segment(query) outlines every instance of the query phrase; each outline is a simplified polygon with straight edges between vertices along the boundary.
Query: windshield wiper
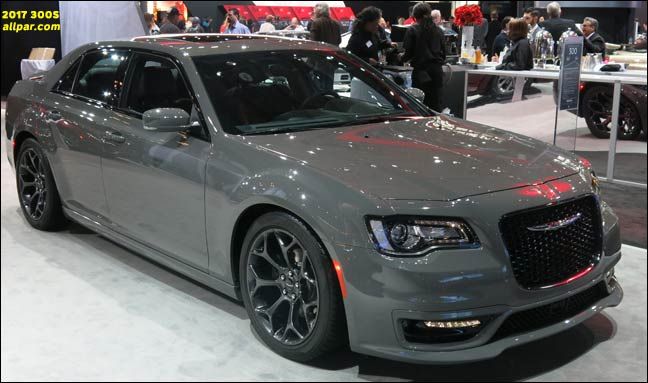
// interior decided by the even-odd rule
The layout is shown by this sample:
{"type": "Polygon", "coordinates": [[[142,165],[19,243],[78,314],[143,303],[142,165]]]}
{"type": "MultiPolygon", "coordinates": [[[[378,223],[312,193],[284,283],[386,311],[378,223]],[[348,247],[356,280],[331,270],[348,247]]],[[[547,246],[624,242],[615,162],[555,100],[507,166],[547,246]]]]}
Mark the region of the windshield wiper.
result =
{"type": "Polygon", "coordinates": [[[416,117],[415,115],[411,115],[406,113],[398,113],[400,114],[384,115],[376,115],[368,117],[351,120],[346,122],[340,126],[358,125],[389,121],[400,120],[406,118],[412,117],[416,117]]]}
{"type": "Polygon", "coordinates": [[[279,121],[268,123],[252,124],[237,126],[238,129],[242,131],[241,135],[275,134],[278,133],[286,133],[306,128],[309,129],[316,129],[324,125],[328,125],[341,122],[341,120],[337,118],[321,118],[319,119],[309,119],[305,120],[301,119],[297,121],[279,121]]]}
{"type": "Polygon", "coordinates": [[[240,135],[254,135],[273,134],[288,133],[301,130],[310,130],[319,129],[332,126],[337,127],[357,125],[396,120],[414,116],[407,113],[399,113],[397,114],[383,114],[368,116],[361,118],[342,119],[329,117],[325,118],[290,121],[278,121],[269,123],[253,124],[237,126],[238,129],[242,131],[240,135]]]}

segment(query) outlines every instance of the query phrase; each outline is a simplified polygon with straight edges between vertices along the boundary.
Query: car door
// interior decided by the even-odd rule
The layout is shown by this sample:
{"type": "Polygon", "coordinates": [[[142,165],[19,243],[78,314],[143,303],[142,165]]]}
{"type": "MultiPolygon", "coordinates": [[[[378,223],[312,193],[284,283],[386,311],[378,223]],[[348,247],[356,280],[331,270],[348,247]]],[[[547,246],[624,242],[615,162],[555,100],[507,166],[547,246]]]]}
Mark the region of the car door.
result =
{"type": "Polygon", "coordinates": [[[53,88],[48,98],[43,101],[43,115],[57,145],[57,156],[52,157],[55,161],[52,165],[57,177],[57,184],[64,205],[101,222],[107,213],[107,206],[101,172],[101,164],[106,121],[112,118],[112,105],[120,90],[119,76],[126,64],[128,57],[128,52],[124,50],[112,50],[104,49],[87,52],[73,64],[53,88]]]}
{"type": "Polygon", "coordinates": [[[190,88],[178,66],[169,58],[149,53],[134,53],[126,76],[124,89],[118,109],[121,115],[120,120],[112,124],[110,133],[115,139],[106,141],[102,165],[104,182],[111,220],[119,231],[167,255],[199,269],[207,270],[208,259],[205,230],[204,182],[206,166],[211,147],[207,133],[203,128],[190,88]],[[164,132],[145,130],[142,121],[142,115],[147,109],[174,107],[183,109],[192,115],[193,127],[186,132],[164,132]]]}

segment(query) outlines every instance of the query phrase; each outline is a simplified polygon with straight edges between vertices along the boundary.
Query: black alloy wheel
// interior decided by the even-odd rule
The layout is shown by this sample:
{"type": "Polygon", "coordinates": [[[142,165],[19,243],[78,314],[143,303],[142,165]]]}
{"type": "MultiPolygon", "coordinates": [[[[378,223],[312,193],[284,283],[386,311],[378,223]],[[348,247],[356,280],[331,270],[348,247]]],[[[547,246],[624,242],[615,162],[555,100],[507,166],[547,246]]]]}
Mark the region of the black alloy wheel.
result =
{"type": "MultiPolygon", "coordinates": [[[[610,134],[612,118],[612,108],[613,98],[611,89],[600,86],[595,86],[587,91],[584,97],[582,105],[583,109],[582,113],[589,129],[593,135],[599,138],[609,138],[610,134]]],[[[640,117],[636,107],[631,101],[622,96],[620,105],[618,125],[618,138],[622,140],[631,140],[635,139],[640,135],[642,130],[640,117]]]]}
{"type": "Polygon", "coordinates": [[[32,219],[36,221],[41,219],[47,205],[47,198],[48,188],[45,180],[46,176],[43,166],[43,161],[33,148],[28,148],[22,152],[19,163],[18,170],[18,187],[22,206],[28,216],[32,219]]]}
{"type": "Polygon", "coordinates": [[[22,143],[16,159],[16,173],[17,189],[20,205],[24,215],[30,225],[40,230],[55,230],[61,228],[66,222],[63,212],[60,199],[50,166],[45,155],[37,142],[30,138],[22,143]]]}

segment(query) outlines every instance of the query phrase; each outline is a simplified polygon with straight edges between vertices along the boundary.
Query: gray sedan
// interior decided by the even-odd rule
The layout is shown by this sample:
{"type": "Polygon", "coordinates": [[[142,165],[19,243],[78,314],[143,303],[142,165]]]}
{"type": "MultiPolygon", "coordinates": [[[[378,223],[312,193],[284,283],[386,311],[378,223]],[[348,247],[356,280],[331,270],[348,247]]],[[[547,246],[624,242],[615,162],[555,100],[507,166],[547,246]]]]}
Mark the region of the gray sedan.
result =
{"type": "Polygon", "coordinates": [[[243,301],[258,337],[278,354],[299,361],[311,360],[346,344],[359,353],[418,363],[461,362],[495,357],[505,349],[560,332],[621,301],[623,293],[613,274],[622,253],[617,218],[599,196],[597,179],[586,160],[533,139],[440,114],[430,110],[375,69],[338,48],[320,43],[255,36],[211,36],[208,40],[159,38],[92,43],[75,49],[46,74],[17,82],[7,98],[8,157],[16,172],[20,204],[27,222],[39,230],[56,230],[70,219],[220,292],[243,301]],[[352,78],[348,92],[338,93],[335,72],[346,71],[352,78]]]}

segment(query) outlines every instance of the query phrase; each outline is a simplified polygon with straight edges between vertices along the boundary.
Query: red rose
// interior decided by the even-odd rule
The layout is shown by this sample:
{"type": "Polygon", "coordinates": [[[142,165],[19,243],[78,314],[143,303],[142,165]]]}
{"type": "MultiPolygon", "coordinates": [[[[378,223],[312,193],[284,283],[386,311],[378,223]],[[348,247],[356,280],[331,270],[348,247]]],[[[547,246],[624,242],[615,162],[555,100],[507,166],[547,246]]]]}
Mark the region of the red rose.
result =
{"type": "Polygon", "coordinates": [[[462,27],[468,25],[481,25],[483,20],[481,9],[479,5],[465,5],[459,7],[455,9],[455,25],[462,27]]]}

